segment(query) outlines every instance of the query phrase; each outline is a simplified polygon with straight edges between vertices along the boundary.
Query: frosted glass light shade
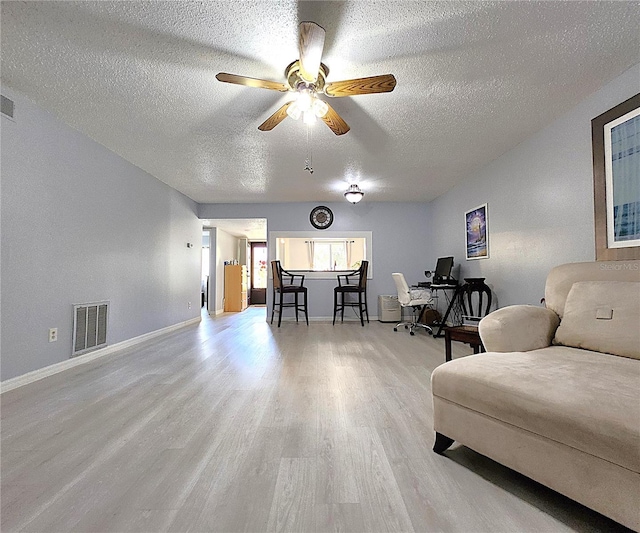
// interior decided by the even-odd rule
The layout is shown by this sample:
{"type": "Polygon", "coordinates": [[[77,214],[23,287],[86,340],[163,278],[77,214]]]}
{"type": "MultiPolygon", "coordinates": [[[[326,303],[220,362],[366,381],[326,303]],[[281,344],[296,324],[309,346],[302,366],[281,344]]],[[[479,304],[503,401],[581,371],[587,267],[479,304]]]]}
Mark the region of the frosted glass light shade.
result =
{"type": "Polygon", "coordinates": [[[328,106],[325,102],[321,100],[316,98],[313,103],[313,111],[318,118],[321,118],[325,116],[328,111],[328,106]]]}
{"type": "Polygon", "coordinates": [[[361,201],[365,193],[359,188],[357,184],[352,184],[347,190],[344,194],[346,200],[353,204],[355,204],[361,201]]]}
{"type": "Polygon", "coordinates": [[[302,111],[295,100],[291,105],[287,107],[286,111],[287,115],[295,120],[299,119],[301,115],[302,111]]]}
{"type": "Polygon", "coordinates": [[[299,91],[297,98],[297,103],[300,109],[304,112],[311,110],[313,103],[314,99],[313,95],[310,90],[306,90],[299,91]]]}
{"type": "Polygon", "coordinates": [[[316,121],[316,117],[314,113],[310,110],[308,110],[303,112],[303,122],[308,125],[313,125],[316,121]]]}

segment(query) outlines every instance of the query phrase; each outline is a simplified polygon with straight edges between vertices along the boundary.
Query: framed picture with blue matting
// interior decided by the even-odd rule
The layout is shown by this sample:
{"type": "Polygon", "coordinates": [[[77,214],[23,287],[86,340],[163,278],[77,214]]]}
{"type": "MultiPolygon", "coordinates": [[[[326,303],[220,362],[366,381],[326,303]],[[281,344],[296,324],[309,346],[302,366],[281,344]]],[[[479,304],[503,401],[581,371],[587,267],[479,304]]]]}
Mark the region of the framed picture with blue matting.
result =
{"type": "Polygon", "coordinates": [[[487,204],[485,203],[466,212],[465,217],[466,258],[468,260],[484,259],[489,257],[489,240],[488,227],[487,204]]]}

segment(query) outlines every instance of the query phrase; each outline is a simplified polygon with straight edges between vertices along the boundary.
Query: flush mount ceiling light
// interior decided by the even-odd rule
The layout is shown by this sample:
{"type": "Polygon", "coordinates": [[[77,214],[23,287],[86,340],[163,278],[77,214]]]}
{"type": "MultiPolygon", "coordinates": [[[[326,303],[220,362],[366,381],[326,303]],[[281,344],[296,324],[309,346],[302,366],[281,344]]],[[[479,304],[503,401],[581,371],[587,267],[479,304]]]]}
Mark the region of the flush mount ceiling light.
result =
{"type": "Polygon", "coordinates": [[[347,190],[344,194],[346,200],[353,204],[360,202],[364,195],[364,192],[359,188],[357,184],[351,184],[347,190]]]}

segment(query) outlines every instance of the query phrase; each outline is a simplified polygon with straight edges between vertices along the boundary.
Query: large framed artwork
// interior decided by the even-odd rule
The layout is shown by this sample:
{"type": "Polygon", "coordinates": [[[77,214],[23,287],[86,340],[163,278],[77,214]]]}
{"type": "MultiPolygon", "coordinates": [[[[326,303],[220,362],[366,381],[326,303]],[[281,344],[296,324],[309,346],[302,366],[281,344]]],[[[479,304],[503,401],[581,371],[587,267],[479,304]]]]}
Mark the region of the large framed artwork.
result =
{"type": "Polygon", "coordinates": [[[466,255],[467,260],[483,259],[489,257],[488,226],[487,205],[486,203],[466,212],[465,215],[466,255]]]}
{"type": "Polygon", "coordinates": [[[640,94],[638,94],[592,120],[592,135],[594,191],[596,261],[640,259],[640,94]]]}

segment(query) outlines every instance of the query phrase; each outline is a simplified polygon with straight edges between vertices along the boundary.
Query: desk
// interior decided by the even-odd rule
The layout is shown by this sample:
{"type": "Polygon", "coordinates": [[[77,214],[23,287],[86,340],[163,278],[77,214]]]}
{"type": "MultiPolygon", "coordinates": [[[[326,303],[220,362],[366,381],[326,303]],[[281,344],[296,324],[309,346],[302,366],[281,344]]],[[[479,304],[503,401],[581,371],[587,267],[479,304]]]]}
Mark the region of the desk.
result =
{"type": "Polygon", "coordinates": [[[433,337],[442,337],[443,333],[442,332],[446,325],[446,322],[449,317],[449,315],[453,313],[454,323],[461,323],[462,319],[459,307],[458,297],[457,299],[459,285],[440,285],[432,284],[430,289],[435,292],[442,290],[444,292],[447,304],[446,312],[442,318],[441,322],[437,325],[438,327],[437,331],[433,333],[433,337]],[[452,294],[448,291],[453,291],[453,294],[452,294]]]}
{"type": "Polygon", "coordinates": [[[471,345],[475,354],[477,354],[484,351],[484,350],[477,326],[463,326],[445,327],[445,361],[452,361],[451,341],[456,341],[463,342],[471,345]]]}

